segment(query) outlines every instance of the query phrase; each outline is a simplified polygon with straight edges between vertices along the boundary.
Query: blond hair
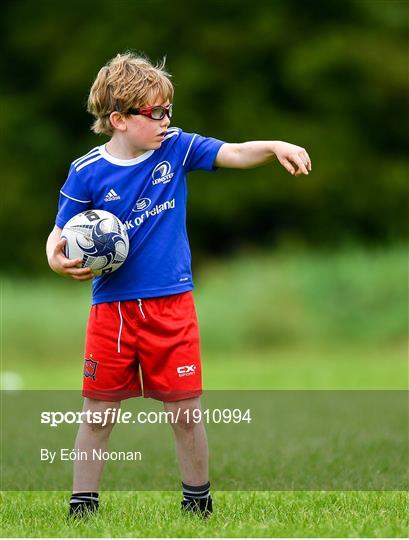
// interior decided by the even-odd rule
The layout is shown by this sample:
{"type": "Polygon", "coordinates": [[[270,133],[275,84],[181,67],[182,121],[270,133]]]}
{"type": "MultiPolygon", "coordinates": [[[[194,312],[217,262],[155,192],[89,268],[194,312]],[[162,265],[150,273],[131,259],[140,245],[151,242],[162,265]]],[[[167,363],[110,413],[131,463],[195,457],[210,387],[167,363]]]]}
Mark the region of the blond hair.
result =
{"type": "Polygon", "coordinates": [[[126,113],[130,108],[146,106],[159,97],[172,102],[174,90],[170,79],[171,75],[164,70],[165,59],[159,64],[155,66],[146,58],[128,52],[123,54],[119,54],[101,68],[91,88],[88,100],[87,109],[95,118],[91,128],[96,134],[105,134],[111,136],[114,131],[109,118],[111,112],[116,111],[126,113]]]}

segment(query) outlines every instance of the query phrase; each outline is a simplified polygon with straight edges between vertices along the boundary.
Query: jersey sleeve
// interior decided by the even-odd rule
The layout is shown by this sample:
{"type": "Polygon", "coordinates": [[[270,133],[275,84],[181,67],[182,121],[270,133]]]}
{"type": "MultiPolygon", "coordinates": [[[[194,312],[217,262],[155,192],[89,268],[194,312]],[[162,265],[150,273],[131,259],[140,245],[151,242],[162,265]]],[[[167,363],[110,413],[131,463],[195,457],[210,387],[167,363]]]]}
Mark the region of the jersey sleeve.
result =
{"type": "Polygon", "coordinates": [[[182,147],[182,164],[186,171],[199,170],[199,169],[211,171],[216,169],[214,162],[220,148],[225,142],[211,137],[206,137],[196,134],[182,133],[181,137],[182,147]]]}
{"type": "Polygon", "coordinates": [[[90,208],[92,200],[90,195],[85,177],[77,172],[72,164],[67,179],[60,191],[57,216],[55,222],[58,227],[63,228],[67,221],[77,214],[90,208]]]}

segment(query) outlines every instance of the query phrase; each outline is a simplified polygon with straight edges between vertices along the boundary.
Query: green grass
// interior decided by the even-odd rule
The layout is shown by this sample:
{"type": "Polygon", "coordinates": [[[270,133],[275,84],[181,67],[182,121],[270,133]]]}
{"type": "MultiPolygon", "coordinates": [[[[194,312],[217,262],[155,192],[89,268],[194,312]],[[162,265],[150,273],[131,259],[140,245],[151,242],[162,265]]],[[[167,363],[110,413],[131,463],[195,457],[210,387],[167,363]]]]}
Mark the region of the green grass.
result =
{"type": "Polygon", "coordinates": [[[3,495],[2,534],[6,537],[171,537],[401,537],[407,536],[409,523],[407,511],[408,495],[404,493],[352,492],[280,492],[274,493],[254,492],[214,493],[217,512],[207,522],[195,517],[182,517],[179,509],[180,495],[172,492],[113,492],[103,494],[100,514],[83,522],[71,523],[66,520],[68,493],[35,493],[8,493],[3,495]]]}
{"type": "Polygon", "coordinates": [[[334,253],[285,253],[248,255],[203,267],[198,274],[196,295],[204,345],[211,351],[244,349],[248,350],[326,344],[332,346],[364,346],[375,347],[407,342],[408,330],[408,271],[407,246],[397,246],[384,250],[347,250],[334,253]]]}
{"type": "MultiPolygon", "coordinates": [[[[408,311],[407,250],[404,245],[382,250],[354,249],[331,254],[283,253],[261,256],[252,254],[202,267],[196,275],[196,300],[201,329],[205,389],[406,389],[408,381],[407,345],[408,311]]],[[[94,537],[143,536],[231,537],[306,536],[405,537],[409,533],[407,516],[408,494],[400,492],[215,492],[216,514],[207,522],[179,515],[180,494],[175,492],[103,492],[100,514],[84,523],[68,524],[65,520],[68,492],[3,492],[2,536],[94,537]]],[[[89,302],[89,285],[73,283],[51,275],[38,281],[3,279],[2,370],[18,374],[25,389],[78,389],[81,383],[82,347],[89,302]]]]}

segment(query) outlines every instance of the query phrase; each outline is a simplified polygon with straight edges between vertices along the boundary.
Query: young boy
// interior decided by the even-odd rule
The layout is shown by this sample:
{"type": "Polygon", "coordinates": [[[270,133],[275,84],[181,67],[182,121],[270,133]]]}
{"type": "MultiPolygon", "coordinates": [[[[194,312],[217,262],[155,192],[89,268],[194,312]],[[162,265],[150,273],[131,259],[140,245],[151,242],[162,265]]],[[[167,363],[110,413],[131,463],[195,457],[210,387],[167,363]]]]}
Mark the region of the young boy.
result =
{"type": "MultiPolygon", "coordinates": [[[[79,267],[81,259],[69,260],[64,255],[65,240],[61,240],[61,230],[71,217],[90,208],[104,209],[114,214],[127,226],[130,242],[129,254],[123,266],[114,273],[94,278],[92,303],[86,334],[84,379],[83,383],[84,411],[104,411],[108,408],[119,408],[121,400],[142,395],[141,373],[144,396],[163,401],[165,410],[175,413],[179,410],[178,421],[172,424],[183,489],[182,509],[206,516],[212,512],[212,501],[209,491],[207,439],[203,423],[189,423],[185,412],[200,408],[199,396],[202,392],[199,334],[192,292],[191,258],[186,229],[186,173],[199,169],[211,171],[218,167],[250,168],[265,164],[276,158],[291,174],[298,175],[311,172],[311,161],[304,148],[280,141],[260,141],[232,144],[171,128],[173,87],[163,65],[154,67],[147,59],[128,53],[117,55],[100,70],[92,86],[88,101],[88,111],[94,116],[93,131],[110,137],[109,141],[72,162],[67,179],[61,190],[56,224],[48,239],[47,254],[49,265],[58,274],[82,281],[93,279],[90,269],[79,267]]],[[[98,509],[98,490],[104,461],[83,461],[74,462],[73,494],[70,503],[70,514],[78,515],[98,509]]],[[[113,424],[82,423],[79,428],[75,449],[91,453],[93,449],[105,450],[113,424]]]]}

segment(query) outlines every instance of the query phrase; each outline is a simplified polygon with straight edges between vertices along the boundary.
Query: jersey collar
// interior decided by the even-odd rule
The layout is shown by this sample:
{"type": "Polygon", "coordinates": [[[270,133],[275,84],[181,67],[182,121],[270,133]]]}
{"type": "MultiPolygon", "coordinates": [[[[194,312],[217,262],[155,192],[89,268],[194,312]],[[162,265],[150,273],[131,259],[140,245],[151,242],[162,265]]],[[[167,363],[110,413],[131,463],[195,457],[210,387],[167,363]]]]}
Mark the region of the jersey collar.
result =
{"type": "Polygon", "coordinates": [[[149,158],[154,152],[154,150],[150,150],[135,158],[125,160],[117,158],[109,154],[106,149],[104,145],[100,145],[99,150],[101,155],[104,159],[113,164],[121,166],[132,166],[142,162],[149,158]]]}

